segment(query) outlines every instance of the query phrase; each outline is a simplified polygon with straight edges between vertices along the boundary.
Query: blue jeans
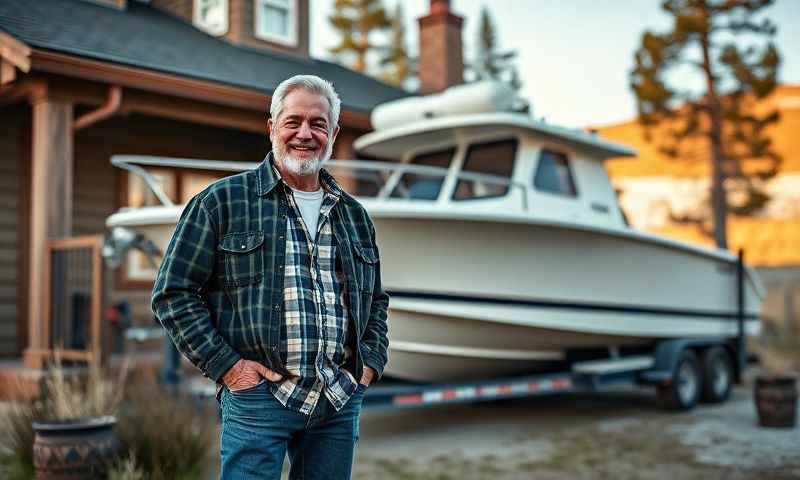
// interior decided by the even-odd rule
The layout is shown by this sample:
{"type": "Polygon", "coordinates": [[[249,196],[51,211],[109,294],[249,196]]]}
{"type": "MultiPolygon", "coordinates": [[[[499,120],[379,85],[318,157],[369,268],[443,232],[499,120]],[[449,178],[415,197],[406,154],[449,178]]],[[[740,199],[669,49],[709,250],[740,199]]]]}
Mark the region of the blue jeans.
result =
{"type": "Polygon", "coordinates": [[[232,392],[225,387],[221,394],[222,429],[221,436],[221,480],[280,479],[284,458],[288,452],[290,463],[290,480],[350,480],[355,445],[359,435],[359,418],[365,387],[361,384],[342,409],[337,413],[323,393],[311,415],[307,416],[284,407],[272,394],[267,383],[263,382],[258,385],[242,391],[232,392]]]}

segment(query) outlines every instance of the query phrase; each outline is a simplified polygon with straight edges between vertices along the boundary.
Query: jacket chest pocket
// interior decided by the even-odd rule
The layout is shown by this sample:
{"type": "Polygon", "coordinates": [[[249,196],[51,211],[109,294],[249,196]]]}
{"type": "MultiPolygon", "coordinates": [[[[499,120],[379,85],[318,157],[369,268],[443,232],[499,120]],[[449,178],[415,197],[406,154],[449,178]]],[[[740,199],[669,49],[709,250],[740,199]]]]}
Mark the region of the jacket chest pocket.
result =
{"type": "Polygon", "coordinates": [[[218,247],[219,253],[222,258],[224,276],[221,279],[223,286],[232,287],[247,285],[261,281],[263,277],[263,252],[264,234],[260,231],[242,232],[230,233],[222,237],[218,247]]]}
{"type": "Polygon", "coordinates": [[[374,247],[366,247],[359,244],[354,244],[354,249],[356,260],[356,267],[359,283],[360,290],[362,294],[367,293],[371,295],[374,286],[376,270],[376,266],[378,259],[374,247]]]}

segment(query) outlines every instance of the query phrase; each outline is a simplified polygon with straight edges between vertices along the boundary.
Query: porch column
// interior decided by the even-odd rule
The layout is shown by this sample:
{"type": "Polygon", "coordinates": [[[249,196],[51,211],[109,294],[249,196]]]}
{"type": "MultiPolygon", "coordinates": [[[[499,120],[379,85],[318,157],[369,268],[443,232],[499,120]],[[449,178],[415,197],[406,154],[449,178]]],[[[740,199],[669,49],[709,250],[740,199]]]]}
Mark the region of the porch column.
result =
{"type": "Polygon", "coordinates": [[[43,282],[45,263],[50,260],[45,257],[46,240],[69,236],[71,232],[73,187],[73,103],[44,96],[32,99],[32,127],[30,205],[30,233],[28,294],[29,344],[24,355],[25,365],[32,368],[41,368],[45,353],[49,346],[48,329],[45,324],[45,308],[49,308],[50,299],[45,297],[47,291],[43,282]]]}
{"type": "MultiPolygon", "coordinates": [[[[353,130],[346,128],[341,128],[334,145],[334,151],[332,157],[335,160],[356,160],[356,155],[353,145],[356,135],[353,130]]],[[[353,193],[357,183],[355,176],[346,176],[337,178],[341,188],[348,192],[353,193]]]]}

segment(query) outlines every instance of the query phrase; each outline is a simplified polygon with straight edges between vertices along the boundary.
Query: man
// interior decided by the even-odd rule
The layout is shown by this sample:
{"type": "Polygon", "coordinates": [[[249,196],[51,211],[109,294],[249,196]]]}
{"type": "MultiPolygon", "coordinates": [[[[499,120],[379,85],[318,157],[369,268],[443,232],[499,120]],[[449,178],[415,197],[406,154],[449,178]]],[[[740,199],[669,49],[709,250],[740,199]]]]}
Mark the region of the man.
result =
{"type": "Polygon", "coordinates": [[[389,297],[382,289],[374,228],[364,208],[339,188],[332,176],[320,167],[330,157],[337,132],[340,101],[331,84],[316,76],[300,75],[282,82],[273,94],[267,128],[273,148],[257,169],[222,179],[195,196],[184,210],[157,276],[151,306],[180,351],[219,386],[218,395],[222,410],[221,471],[222,479],[279,479],[285,454],[289,453],[291,479],[346,479],[350,477],[361,403],[366,387],[380,376],[387,359],[387,312],[389,297]]]}

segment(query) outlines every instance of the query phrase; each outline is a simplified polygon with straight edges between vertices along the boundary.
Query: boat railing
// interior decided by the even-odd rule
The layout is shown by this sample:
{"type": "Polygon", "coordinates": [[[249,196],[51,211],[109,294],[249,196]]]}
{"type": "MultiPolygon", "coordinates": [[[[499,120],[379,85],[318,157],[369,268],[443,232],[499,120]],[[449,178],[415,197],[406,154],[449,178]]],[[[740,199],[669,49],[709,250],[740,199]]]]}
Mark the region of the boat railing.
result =
{"type": "MultiPolygon", "coordinates": [[[[325,163],[326,168],[348,170],[356,179],[374,183],[378,191],[374,198],[396,198],[394,192],[398,192],[400,198],[413,199],[412,193],[399,182],[406,173],[431,178],[441,178],[443,182],[451,173],[450,168],[433,166],[360,160],[331,160],[325,163]]],[[[151,156],[123,155],[113,155],[110,162],[114,166],[125,170],[141,178],[163,206],[175,206],[174,202],[169,198],[157,177],[148,171],[145,167],[177,168],[237,172],[257,168],[258,162],[241,162],[174,158],[151,156]]],[[[528,211],[527,190],[524,184],[503,176],[483,173],[459,171],[455,175],[455,180],[463,180],[476,183],[519,189],[522,193],[522,209],[528,211]]]]}
{"type": "Polygon", "coordinates": [[[241,162],[175,158],[151,156],[125,155],[115,155],[111,157],[110,163],[116,167],[123,169],[141,178],[156,197],[164,206],[174,206],[174,203],[165,192],[158,179],[141,166],[193,169],[220,171],[240,172],[250,169],[258,168],[259,162],[241,162]]]}

